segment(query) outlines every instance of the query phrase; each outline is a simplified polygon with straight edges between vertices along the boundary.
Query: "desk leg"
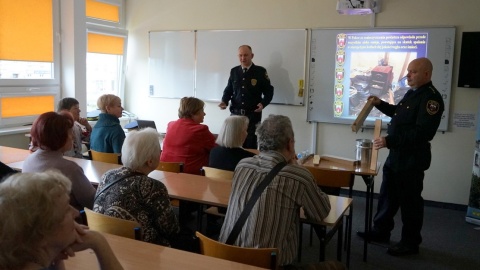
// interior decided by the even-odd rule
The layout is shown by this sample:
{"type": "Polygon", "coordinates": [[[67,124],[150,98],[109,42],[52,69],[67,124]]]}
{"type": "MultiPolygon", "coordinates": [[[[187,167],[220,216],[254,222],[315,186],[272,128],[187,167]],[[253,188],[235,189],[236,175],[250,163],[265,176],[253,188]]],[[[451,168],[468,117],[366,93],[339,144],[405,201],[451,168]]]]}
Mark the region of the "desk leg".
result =
{"type": "Polygon", "coordinates": [[[374,181],[374,177],[372,176],[362,176],[367,188],[366,195],[366,203],[365,224],[365,229],[364,248],[363,261],[366,262],[367,260],[367,255],[368,243],[367,239],[370,233],[371,229],[372,218],[373,206],[373,199],[374,181]]]}
{"type": "Polygon", "coordinates": [[[320,250],[319,261],[321,262],[325,261],[325,255],[326,241],[327,243],[326,236],[326,226],[316,225],[311,225],[313,226],[316,233],[319,238],[320,242],[320,250]]]}

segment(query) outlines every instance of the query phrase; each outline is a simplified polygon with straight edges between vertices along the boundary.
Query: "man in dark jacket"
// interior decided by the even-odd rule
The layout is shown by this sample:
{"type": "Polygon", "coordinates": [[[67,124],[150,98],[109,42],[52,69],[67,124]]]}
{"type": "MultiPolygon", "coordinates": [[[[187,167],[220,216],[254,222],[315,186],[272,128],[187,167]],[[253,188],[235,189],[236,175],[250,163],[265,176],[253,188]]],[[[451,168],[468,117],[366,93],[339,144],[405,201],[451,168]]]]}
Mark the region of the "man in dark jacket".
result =
{"type": "Polygon", "coordinates": [[[403,222],[401,242],[388,248],[388,255],[399,256],[417,254],[422,240],[421,231],[423,220],[423,199],[421,195],[423,188],[424,171],[429,168],[431,161],[431,147],[430,142],[436,134],[444,109],[443,99],[431,82],[431,78],[433,67],[431,61],[426,58],[418,58],[409,63],[407,78],[408,84],[411,88],[397,105],[393,105],[381,100],[375,96],[369,96],[376,108],[391,118],[387,131],[387,136],[375,138],[374,143],[375,150],[387,147],[390,151],[383,168],[383,181],[381,187],[377,210],[374,220],[374,227],[368,236],[363,232],[357,232],[360,237],[368,237],[370,241],[383,242],[389,242],[391,231],[394,227],[394,217],[400,207],[403,222]]]}
{"type": "Polygon", "coordinates": [[[272,101],[274,89],[270,82],[266,69],[260,66],[253,64],[252,60],[254,56],[250,45],[241,45],[238,50],[238,54],[240,65],[231,69],[229,80],[222,97],[222,102],[218,105],[222,110],[226,108],[231,100],[230,109],[232,115],[243,115],[249,118],[249,125],[247,130],[248,134],[243,146],[245,148],[257,149],[257,138],[255,134],[256,125],[261,121],[262,115],[262,110],[272,101]]]}

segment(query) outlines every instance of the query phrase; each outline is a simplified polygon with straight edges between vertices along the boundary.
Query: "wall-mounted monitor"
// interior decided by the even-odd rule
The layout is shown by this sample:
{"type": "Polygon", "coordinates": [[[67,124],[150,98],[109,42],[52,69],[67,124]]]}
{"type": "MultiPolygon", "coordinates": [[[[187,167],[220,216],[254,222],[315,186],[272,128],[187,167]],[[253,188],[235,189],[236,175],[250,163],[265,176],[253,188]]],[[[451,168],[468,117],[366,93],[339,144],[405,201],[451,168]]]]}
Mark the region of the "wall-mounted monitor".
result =
{"type": "Polygon", "coordinates": [[[458,87],[475,88],[480,88],[480,32],[463,32],[462,37],[461,53],[459,71],[458,83],[458,87]]]}

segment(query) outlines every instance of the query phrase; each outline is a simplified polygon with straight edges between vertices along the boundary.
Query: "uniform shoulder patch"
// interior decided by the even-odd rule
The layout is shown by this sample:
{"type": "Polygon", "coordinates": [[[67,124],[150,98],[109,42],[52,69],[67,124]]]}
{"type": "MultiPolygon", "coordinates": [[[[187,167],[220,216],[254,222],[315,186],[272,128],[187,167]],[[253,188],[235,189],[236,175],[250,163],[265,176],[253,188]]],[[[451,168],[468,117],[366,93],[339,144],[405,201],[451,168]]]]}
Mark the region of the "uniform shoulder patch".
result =
{"type": "Polygon", "coordinates": [[[440,107],[439,102],[438,102],[434,100],[428,100],[426,107],[427,112],[431,115],[435,115],[439,111],[440,107]]]}

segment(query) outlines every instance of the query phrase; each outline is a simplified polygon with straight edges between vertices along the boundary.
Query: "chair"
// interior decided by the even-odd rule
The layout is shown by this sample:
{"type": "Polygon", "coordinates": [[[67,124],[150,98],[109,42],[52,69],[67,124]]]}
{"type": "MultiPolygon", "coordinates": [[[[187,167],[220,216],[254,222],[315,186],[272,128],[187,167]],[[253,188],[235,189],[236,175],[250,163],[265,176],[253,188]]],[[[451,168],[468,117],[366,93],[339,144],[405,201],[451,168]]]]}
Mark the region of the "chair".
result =
{"type": "Polygon", "coordinates": [[[91,158],[91,160],[96,161],[115,164],[121,164],[121,158],[119,154],[115,153],[108,153],[100,152],[90,149],[89,151],[91,158]]]}
{"type": "MultiPolygon", "coordinates": [[[[181,162],[159,162],[159,164],[156,169],[157,170],[171,172],[178,173],[182,173],[184,164],[181,162]]],[[[180,205],[180,201],[176,199],[171,199],[171,201],[170,201],[172,206],[179,207],[180,205]]]]}
{"type": "Polygon", "coordinates": [[[278,248],[246,248],[224,244],[209,238],[197,231],[195,235],[199,238],[200,246],[200,253],[207,256],[223,259],[269,269],[276,269],[276,255],[278,252],[278,248]]]}
{"type": "Polygon", "coordinates": [[[181,173],[183,172],[183,168],[184,164],[181,162],[159,162],[159,164],[156,169],[157,170],[170,172],[181,173]]]}
{"type": "MultiPolygon", "coordinates": [[[[204,167],[201,170],[201,174],[208,177],[213,178],[217,178],[220,180],[224,180],[231,181],[233,177],[234,172],[232,171],[224,170],[206,166],[202,166],[204,167]]],[[[209,215],[212,215],[220,217],[224,217],[226,215],[223,213],[219,212],[218,207],[209,207],[203,212],[209,215]]]]}
{"type": "Polygon", "coordinates": [[[141,234],[141,225],[134,221],[126,220],[98,213],[86,208],[80,212],[82,217],[85,225],[89,226],[90,229],[102,232],[116,235],[133,239],[140,240],[142,239],[141,234]]]}
{"type": "MultiPolygon", "coordinates": [[[[305,166],[312,174],[317,184],[322,187],[331,188],[338,188],[338,189],[346,187],[348,188],[348,197],[352,198],[354,179],[355,176],[350,171],[346,171],[332,170],[325,168],[318,168],[307,166],[305,166]]],[[[347,268],[349,264],[350,250],[352,219],[351,211],[353,210],[350,206],[349,213],[345,213],[346,218],[345,239],[345,248],[347,251],[347,268]]],[[[310,232],[310,246],[312,243],[313,227],[311,227],[310,232]]],[[[300,237],[299,253],[299,261],[301,257],[301,245],[302,237],[300,237]]],[[[300,234],[303,232],[300,230],[300,234]]]]}
{"type": "Polygon", "coordinates": [[[203,167],[201,170],[201,174],[208,177],[221,179],[226,180],[232,180],[234,172],[232,171],[224,170],[211,167],[203,166],[203,167]]]}

